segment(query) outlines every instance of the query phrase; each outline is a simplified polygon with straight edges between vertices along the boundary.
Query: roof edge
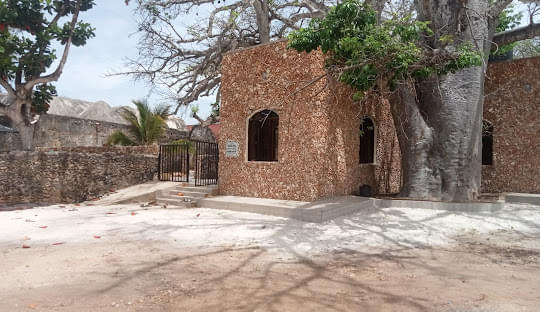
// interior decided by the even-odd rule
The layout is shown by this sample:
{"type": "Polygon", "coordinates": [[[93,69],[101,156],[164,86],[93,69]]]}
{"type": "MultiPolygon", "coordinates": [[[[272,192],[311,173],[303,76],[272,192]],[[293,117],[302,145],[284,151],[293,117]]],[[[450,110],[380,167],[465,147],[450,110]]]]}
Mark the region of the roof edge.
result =
{"type": "Polygon", "coordinates": [[[283,42],[288,41],[288,39],[280,39],[272,41],[271,41],[264,43],[258,44],[253,46],[237,48],[237,49],[229,51],[225,53],[223,53],[223,56],[231,55],[234,54],[249,50],[255,49],[260,47],[264,47],[270,45],[272,45],[283,42]]]}

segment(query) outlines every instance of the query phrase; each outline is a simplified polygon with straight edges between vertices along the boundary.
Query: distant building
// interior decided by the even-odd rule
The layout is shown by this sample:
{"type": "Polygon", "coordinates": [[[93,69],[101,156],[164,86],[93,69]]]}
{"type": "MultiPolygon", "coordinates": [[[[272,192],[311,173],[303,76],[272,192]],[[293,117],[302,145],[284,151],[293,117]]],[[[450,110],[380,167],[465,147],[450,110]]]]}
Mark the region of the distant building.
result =
{"type": "MultiPolygon", "coordinates": [[[[61,97],[55,97],[52,102],[48,113],[41,115],[38,123],[34,130],[34,141],[35,147],[64,147],[87,146],[101,146],[106,144],[108,137],[114,132],[119,130],[128,133],[129,126],[118,111],[120,107],[112,107],[103,101],[91,102],[61,97]]],[[[0,130],[0,152],[5,151],[20,150],[22,146],[18,132],[11,127],[9,119],[5,116],[0,116],[0,125],[9,128],[10,132],[0,130]]],[[[180,118],[173,116],[167,123],[169,127],[163,138],[163,143],[188,138],[188,133],[185,129],[185,124],[180,118]]],[[[0,95],[0,102],[6,95],[0,95]]]]}

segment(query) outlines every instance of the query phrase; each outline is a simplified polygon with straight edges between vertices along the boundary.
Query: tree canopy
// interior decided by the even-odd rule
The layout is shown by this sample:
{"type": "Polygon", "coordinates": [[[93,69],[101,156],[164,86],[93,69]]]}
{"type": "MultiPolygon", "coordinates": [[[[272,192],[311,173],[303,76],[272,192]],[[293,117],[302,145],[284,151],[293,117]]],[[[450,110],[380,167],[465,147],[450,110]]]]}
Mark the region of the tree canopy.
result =
{"type": "Polygon", "coordinates": [[[48,103],[56,92],[55,87],[49,84],[53,81],[57,80],[61,73],[69,51],[69,45],[80,46],[85,45],[88,39],[94,37],[94,30],[88,23],[78,20],[79,13],[91,9],[94,4],[94,0],[64,1],[42,0],[28,0],[22,1],[6,0],[0,2],[0,85],[9,93],[15,94],[16,90],[22,87],[29,91],[33,90],[32,103],[32,112],[37,114],[48,111],[48,103]],[[54,40],[65,46],[65,50],[55,71],[47,75],[43,75],[57,59],[57,53],[52,46],[54,40]]]}
{"type": "MultiPolygon", "coordinates": [[[[434,49],[426,44],[425,37],[436,36],[429,26],[430,22],[414,20],[411,16],[400,17],[396,16],[379,24],[376,19],[376,12],[368,5],[357,0],[347,0],[332,8],[324,19],[312,19],[308,27],[292,32],[289,36],[289,46],[299,51],[309,52],[319,48],[327,55],[326,64],[328,69],[338,80],[346,83],[358,91],[355,95],[357,99],[361,98],[363,93],[376,87],[380,88],[399,80],[403,80],[417,76],[428,76],[434,73],[442,74],[469,66],[482,64],[482,53],[475,50],[472,44],[465,42],[458,45],[434,49]]],[[[450,36],[441,36],[438,40],[453,43],[454,39],[450,36]]]]}

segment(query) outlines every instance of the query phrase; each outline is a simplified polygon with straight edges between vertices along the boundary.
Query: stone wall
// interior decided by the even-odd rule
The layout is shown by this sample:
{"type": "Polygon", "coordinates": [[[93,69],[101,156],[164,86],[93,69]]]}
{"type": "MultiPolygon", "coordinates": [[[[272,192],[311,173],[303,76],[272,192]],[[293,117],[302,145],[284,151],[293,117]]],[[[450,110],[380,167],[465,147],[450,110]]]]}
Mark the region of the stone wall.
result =
{"type": "Polygon", "coordinates": [[[29,203],[68,203],[79,202],[94,198],[107,192],[111,189],[115,189],[141,183],[152,180],[157,171],[158,162],[155,148],[144,150],[140,147],[105,147],[101,149],[96,147],[93,151],[88,148],[74,149],[67,151],[47,151],[25,152],[18,151],[6,153],[0,153],[0,204],[29,203]]]}
{"type": "Polygon", "coordinates": [[[21,149],[22,145],[22,144],[19,133],[18,132],[8,131],[0,131],[0,152],[4,152],[14,150],[21,149]]]}
{"type": "MultiPolygon", "coordinates": [[[[389,101],[371,98],[359,104],[352,103],[351,90],[346,86],[322,79],[306,87],[307,83],[324,74],[323,57],[320,52],[300,53],[286,49],[286,42],[280,41],[226,54],[222,64],[222,92],[220,148],[219,188],[221,194],[300,200],[308,200],[354,193],[362,183],[370,185],[376,193],[398,193],[401,186],[401,159],[389,101]],[[255,113],[263,109],[271,109],[279,114],[278,162],[261,162],[247,161],[247,120],[255,113]],[[358,164],[360,119],[367,116],[375,122],[376,159],[374,164],[358,164]],[[239,157],[225,157],[225,146],[228,141],[239,142],[239,157]]],[[[540,58],[531,59],[493,63],[489,65],[486,81],[486,100],[484,115],[494,126],[494,165],[483,167],[483,192],[540,192],[540,58]]]]}
{"type": "Polygon", "coordinates": [[[222,99],[220,115],[221,129],[219,141],[220,154],[219,173],[219,189],[221,194],[297,200],[311,200],[321,197],[321,180],[327,178],[329,158],[329,143],[325,133],[319,130],[326,128],[324,123],[328,122],[327,113],[328,108],[327,91],[319,92],[325,85],[324,81],[320,81],[292,95],[298,89],[307,84],[305,82],[325,73],[321,53],[301,54],[286,49],[286,42],[281,42],[264,45],[225,55],[222,64],[222,99]],[[263,109],[271,109],[279,115],[278,138],[278,161],[274,162],[247,161],[247,120],[254,114],[263,109]],[[239,157],[225,157],[225,148],[227,140],[239,142],[239,157]]]}
{"type": "Polygon", "coordinates": [[[197,141],[216,143],[216,139],[209,127],[204,127],[200,125],[196,125],[191,128],[191,129],[189,133],[189,139],[197,141]]]}
{"type": "MultiPolygon", "coordinates": [[[[63,116],[46,114],[41,116],[34,131],[34,142],[36,147],[64,147],[87,146],[100,146],[104,145],[111,134],[116,131],[121,131],[128,134],[129,126],[122,124],[63,116]]],[[[167,129],[160,142],[168,142],[189,137],[189,132],[173,129],[167,129]]],[[[20,139],[16,138],[13,144],[9,145],[0,143],[0,151],[13,150],[21,150],[20,139]]],[[[4,133],[0,133],[0,141],[7,141],[7,135],[4,133]]],[[[18,134],[12,136],[17,138],[18,134]]]]}
{"type": "MultiPolygon", "coordinates": [[[[376,194],[390,194],[399,192],[401,183],[401,159],[398,140],[390,110],[390,104],[388,100],[384,100],[377,97],[366,99],[360,103],[354,104],[352,100],[352,90],[344,84],[333,83],[329,85],[331,106],[331,110],[328,114],[330,121],[328,128],[331,132],[330,139],[335,145],[330,151],[339,151],[345,155],[349,155],[350,161],[346,166],[353,169],[349,172],[357,172],[357,178],[352,174],[344,175],[342,171],[337,174],[336,179],[346,179],[341,184],[352,179],[357,179],[359,185],[369,185],[376,194]],[[362,164],[359,159],[360,129],[360,122],[366,117],[370,118],[375,124],[375,160],[373,164],[362,164]]],[[[355,193],[358,185],[354,185],[353,189],[349,191],[350,194],[355,193]]],[[[338,159],[337,155],[332,159],[338,159]]]]}
{"type": "Polygon", "coordinates": [[[316,52],[308,54],[286,49],[286,42],[282,41],[235,52],[225,56],[222,66],[222,102],[220,116],[221,125],[220,144],[219,188],[221,194],[300,200],[308,200],[357,193],[360,185],[369,184],[378,193],[391,193],[399,191],[400,179],[400,155],[388,102],[379,103],[372,100],[362,104],[353,103],[350,89],[345,85],[329,81],[325,77],[313,84],[309,84],[313,79],[325,74],[323,54],[316,52]],[[247,161],[247,120],[255,113],[263,109],[270,109],[279,114],[278,162],[247,161]],[[360,120],[368,115],[377,123],[376,136],[384,139],[377,140],[377,156],[375,164],[359,164],[359,142],[360,120]],[[226,157],[224,151],[227,141],[239,142],[240,157],[226,157]]]}
{"type": "Polygon", "coordinates": [[[485,94],[484,119],[493,124],[493,165],[483,166],[482,171],[483,180],[482,185],[483,191],[491,193],[512,192],[540,193],[540,57],[510,61],[490,63],[485,82],[485,94]]]}

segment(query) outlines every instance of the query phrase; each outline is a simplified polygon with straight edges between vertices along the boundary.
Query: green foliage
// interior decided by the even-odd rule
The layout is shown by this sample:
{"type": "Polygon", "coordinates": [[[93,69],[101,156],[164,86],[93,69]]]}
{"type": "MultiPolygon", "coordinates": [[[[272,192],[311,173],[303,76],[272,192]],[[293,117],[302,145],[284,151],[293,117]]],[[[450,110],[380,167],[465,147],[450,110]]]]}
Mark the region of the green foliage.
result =
{"type": "Polygon", "coordinates": [[[129,122],[130,134],[135,138],[132,141],[126,134],[119,132],[113,133],[108,140],[108,144],[131,145],[147,145],[157,141],[162,135],[167,126],[165,121],[170,114],[170,106],[165,105],[161,105],[151,109],[149,105],[146,101],[133,101],[133,103],[137,109],[137,113],[127,108],[122,108],[120,112],[125,120],[129,122]]]}
{"type": "Polygon", "coordinates": [[[508,30],[519,26],[521,20],[523,16],[522,12],[515,12],[515,6],[511,4],[504,9],[501,13],[498,18],[498,23],[495,31],[500,32],[508,30]]]}
{"type": "MultiPolygon", "coordinates": [[[[92,8],[95,0],[68,1],[38,0],[0,0],[0,78],[8,82],[14,82],[16,86],[37,78],[47,70],[57,58],[56,51],[51,47],[55,40],[64,45],[71,36],[73,45],[80,46],[86,44],[87,40],[94,37],[94,30],[89,24],[79,20],[71,33],[71,16],[76,10],[77,3],[80,2],[80,11],[84,12],[92,8]]],[[[33,111],[38,113],[47,111],[49,101],[56,92],[52,85],[37,86],[33,94],[33,111]]]]}
{"type": "Polygon", "coordinates": [[[168,144],[177,145],[184,145],[188,147],[188,151],[191,153],[195,152],[195,148],[196,148],[192,141],[187,140],[183,139],[180,139],[173,141],[168,144]]]}
{"type": "MultiPolygon", "coordinates": [[[[440,50],[437,55],[433,50],[423,46],[422,39],[433,35],[429,22],[420,22],[409,16],[402,18],[396,17],[377,25],[375,11],[358,0],[347,0],[332,8],[324,19],[313,19],[308,27],[294,32],[289,35],[289,47],[301,51],[309,52],[319,47],[326,56],[326,65],[329,72],[340,81],[349,85],[358,91],[353,97],[357,100],[363,98],[364,92],[373,88],[377,83],[382,81],[391,86],[394,82],[411,78],[425,77],[435,73],[442,74],[470,66],[481,64],[483,56],[468,44],[461,44],[457,46],[457,51],[451,52],[440,50]]],[[[451,43],[452,38],[446,36],[439,39],[451,43]]]]}
{"type": "MultiPolygon", "coordinates": [[[[521,20],[524,15],[520,12],[515,12],[515,5],[509,5],[506,9],[502,11],[498,18],[498,24],[495,31],[500,32],[508,30],[519,26],[521,20]]],[[[494,46],[490,54],[494,56],[504,55],[513,50],[517,43],[511,43],[506,45],[498,47],[494,46]]]]}
{"type": "Polygon", "coordinates": [[[32,110],[34,114],[41,114],[47,112],[49,107],[49,103],[52,99],[57,93],[55,86],[48,84],[43,84],[37,86],[33,92],[32,103],[32,110]]]}
{"type": "Polygon", "coordinates": [[[132,146],[137,145],[134,141],[130,139],[127,135],[120,131],[114,131],[109,137],[107,141],[108,146],[109,145],[113,145],[132,146]]]}
{"type": "Polygon", "coordinates": [[[211,116],[218,117],[220,114],[220,104],[219,102],[215,102],[211,104],[211,116]]]}
{"type": "Polygon", "coordinates": [[[199,111],[199,106],[197,105],[193,105],[191,108],[192,115],[194,115],[198,113],[199,111]]]}

